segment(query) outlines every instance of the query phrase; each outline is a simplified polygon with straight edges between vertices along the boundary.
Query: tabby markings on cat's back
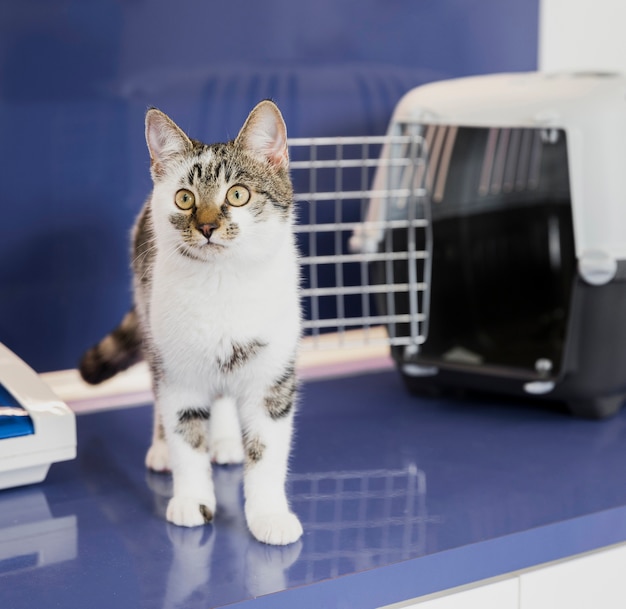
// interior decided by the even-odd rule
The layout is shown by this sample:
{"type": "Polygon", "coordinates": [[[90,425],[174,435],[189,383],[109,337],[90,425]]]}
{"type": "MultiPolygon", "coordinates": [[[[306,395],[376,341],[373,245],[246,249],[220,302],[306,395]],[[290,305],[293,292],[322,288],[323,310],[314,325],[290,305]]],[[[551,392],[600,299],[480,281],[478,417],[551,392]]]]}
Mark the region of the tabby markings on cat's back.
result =
{"type": "Polygon", "coordinates": [[[175,428],[175,433],[182,437],[182,439],[194,449],[204,452],[208,452],[208,446],[206,440],[205,422],[210,418],[210,410],[193,408],[190,408],[179,411],[177,416],[178,422],[175,428]]]}
{"type": "Polygon", "coordinates": [[[260,461],[263,456],[264,450],[265,452],[265,447],[259,438],[255,437],[251,438],[248,434],[244,434],[244,445],[247,459],[247,463],[251,465],[260,461]]]}
{"type": "Polygon", "coordinates": [[[252,358],[256,356],[262,348],[266,347],[268,343],[255,339],[245,343],[233,342],[231,346],[232,351],[225,359],[217,358],[217,364],[222,373],[226,374],[231,373],[235,370],[241,367],[252,358]]]}
{"type": "Polygon", "coordinates": [[[294,399],[297,389],[297,380],[295,372],[295,365],[292,363],[279,378],[274,382],[265,398],[264,404],[267,411],[272,419],[276,420],[284,417],[288,415],[293,407],[294,399]]]}
{"type": "Polygon", "coordinates": [[[189,408],[178,411],[178,419],[179,423],[185,423],[191,421],[197,421],[195,420],[205,421],[210,418],[210,410],[206,409],[194,408],[189,408]]]}

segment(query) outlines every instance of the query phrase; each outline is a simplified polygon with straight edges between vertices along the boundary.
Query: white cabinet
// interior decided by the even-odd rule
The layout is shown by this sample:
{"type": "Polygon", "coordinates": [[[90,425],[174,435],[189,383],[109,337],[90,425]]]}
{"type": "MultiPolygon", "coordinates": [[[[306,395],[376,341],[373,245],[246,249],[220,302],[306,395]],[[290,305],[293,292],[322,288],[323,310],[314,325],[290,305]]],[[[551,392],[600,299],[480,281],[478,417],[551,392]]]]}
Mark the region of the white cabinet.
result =
{"type": "Polygon", "coordinates": [[[621,546],[576,558],[525,573],[520,576],[520,609],[623,609],[626,605],[626,546],[621,546]]]}
{"type": "Polygon", "coordinates": [[[474,585],[438,595],[424,597],[389,606],[383,609],[626,609],[626,543],[595,552],[514,573],[504,579],[487,582],[478,582],[474,585]]]}
{"type": "Polygon", "coordinates": [[[420,601],[415,601],[411,604],[393,606],[404,609],[518,609],[519,580],[516,576],[508,579],[487,584],[453,593],[443,596],[420,601]]]}

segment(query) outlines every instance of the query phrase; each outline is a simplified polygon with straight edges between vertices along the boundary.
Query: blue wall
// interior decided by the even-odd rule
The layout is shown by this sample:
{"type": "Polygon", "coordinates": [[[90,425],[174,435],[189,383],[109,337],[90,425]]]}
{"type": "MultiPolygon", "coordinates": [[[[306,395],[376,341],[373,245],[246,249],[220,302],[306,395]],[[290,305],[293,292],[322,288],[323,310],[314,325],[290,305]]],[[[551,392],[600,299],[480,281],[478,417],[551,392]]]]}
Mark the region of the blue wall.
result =
{"type": "Polygon", "coordinates": [[[383,133],[397,99],[410,88],[433,80],[481,73],[537,69],[538,0],[319,0],[309,3],[280,0],[251,1],[237,0],[0,0],[0,339],[40,371],[74,367],[82,351],[112,327],[129,306],[128,231],[150,187],[143,132],[143,115],[148,105],[160,106],[195,137],[211,141],[233,138],[251,107],[262,98],[273,97],[283,110],[291,137],[383,133]]]}

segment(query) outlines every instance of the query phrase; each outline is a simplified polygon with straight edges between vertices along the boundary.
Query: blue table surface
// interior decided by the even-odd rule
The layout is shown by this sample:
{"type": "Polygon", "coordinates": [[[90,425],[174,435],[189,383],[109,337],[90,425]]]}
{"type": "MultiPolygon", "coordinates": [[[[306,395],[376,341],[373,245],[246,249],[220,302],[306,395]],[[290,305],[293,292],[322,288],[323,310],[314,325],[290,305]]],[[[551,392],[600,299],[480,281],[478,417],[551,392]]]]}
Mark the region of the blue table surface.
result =
{"type": "Polygon", "coordinates": [[[626,411],[607,421],[581,421],[545,408],[501,400],[458,400],[417,398],[408,394],[394,370],[347,378],[308,382],[303,386],[289,485],[293,507],[302,519],[305,533],[301,541],[285,548],[265,546],[253,540],[246,529],[241,507],[242,467],[215,467],[218,510],[213,526],[187,530],[166,523],[164,513],[171,486],[170,475],[148,473],[142,463],[150,439],[151,412],[148,406],[78,416],[78,459],[53,465],[44,484],[0,492],[0,607],[7,609],[42,607],[85,608],[202,608],[227,606],[286,608],[372,608],[626,540],[626,411]]]}

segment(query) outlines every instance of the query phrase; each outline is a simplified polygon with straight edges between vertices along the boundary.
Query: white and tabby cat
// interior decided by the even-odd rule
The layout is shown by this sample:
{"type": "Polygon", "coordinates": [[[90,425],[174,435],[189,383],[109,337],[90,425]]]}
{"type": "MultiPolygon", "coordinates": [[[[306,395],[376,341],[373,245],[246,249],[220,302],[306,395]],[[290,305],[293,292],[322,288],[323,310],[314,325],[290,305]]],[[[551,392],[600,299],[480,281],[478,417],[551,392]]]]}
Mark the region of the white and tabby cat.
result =
{"type": "Polygon", "coordinates": [[[245,515],[251,534],[262,542],[281,545],[296,541],[302,534],[301,524],[289,508],[285,488],[296,388],[294,365],[300,330],[297,253],[292,229],[293,195],[289,176],[286,128],[277,106],[265,100],[253,109],[236,139],[226,144],[205,145],[190,138],[163,113],[153,108],[146,114],[146,132],[154,188],[138,219],[133,233],[134,308],[114,331],[84,355],[80,373],[89,382],[98,383],[137,361],[143,353],[151,369],[155,399],[155,420],[152,444],[146,456],[146,466],[157,471],[172,469],[174,493],[167,508],[167,520],[181,526],[197,526],[212,520],[216,503],[210,471],[211,460],[220,463],[245,462],[244,479],[245,515]]]}

